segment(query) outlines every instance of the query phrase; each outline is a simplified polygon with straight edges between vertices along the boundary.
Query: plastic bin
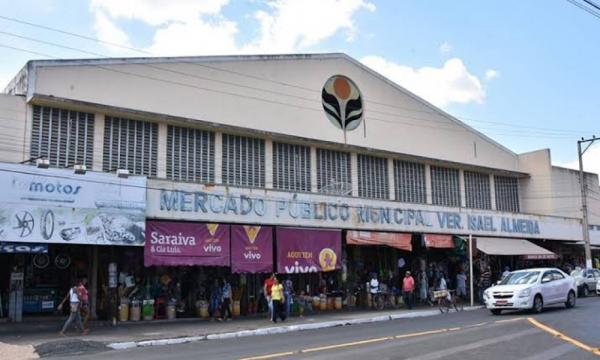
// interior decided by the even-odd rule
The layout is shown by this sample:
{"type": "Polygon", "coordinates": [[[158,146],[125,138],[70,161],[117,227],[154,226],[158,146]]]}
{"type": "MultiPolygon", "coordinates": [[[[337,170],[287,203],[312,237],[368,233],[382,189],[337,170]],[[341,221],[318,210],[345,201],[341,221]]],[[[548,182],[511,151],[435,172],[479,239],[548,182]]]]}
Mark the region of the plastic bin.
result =
{"type": "Polygon", "coordinates": [[[141,310],[140,301],[138,300],[133,300],[131,301],[130,310],[130,320],[133,321],[140,321],[141,317],[141,310]]]}
{"type": "Polygon", "coordinates": [[[143,320],[153,320],[154,316],[154,301],[155,300],[152,299],[148,300],[143,300],[142,311],[143,320]]]}

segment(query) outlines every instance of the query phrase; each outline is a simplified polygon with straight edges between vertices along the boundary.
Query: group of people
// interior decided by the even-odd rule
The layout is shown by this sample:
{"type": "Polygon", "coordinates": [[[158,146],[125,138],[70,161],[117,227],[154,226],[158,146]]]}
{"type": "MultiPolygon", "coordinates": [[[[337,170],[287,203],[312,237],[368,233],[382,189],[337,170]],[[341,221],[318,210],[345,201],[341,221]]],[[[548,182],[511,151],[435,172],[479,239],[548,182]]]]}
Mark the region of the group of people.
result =
{"type": "Polygon", "coordinates": [[[286,278],[282,284],[274,272],[270,277],[265,280],[263,287],[263,293],[265,294],[269,311],[269,319],[274,323],[276,323],[278,318],[284,321],[290,315],[293,302],[294,291],[293,288],[293,284],[290,278],[286,278]]]}
{"type": "Polygon", "coordinates": [[[217,309],[219,313],[218,320],[231,320],[232,318],[231,306],[232,302],[232,289],[231,285],[227,279],[224,278],[220,281],[215,278],[214,284],[211,291],[210,300],[209,312],[212,320],[217,319],[217,309]]]}
{"type": "Polygon", "coordinates": [[[89,300],[89,293],[86,287],[87,283],[87,279],[83,278],[77,281],[69,290],[58,306],[58,310],[62,311],[65,304],[68,302],[69,306],[69,315],[62,328],[59,334],[64,336],[69,327],[73,324],[80,330],[83,335],[87,335],[89,331],[88,324],[90,315],[89,300]]]}

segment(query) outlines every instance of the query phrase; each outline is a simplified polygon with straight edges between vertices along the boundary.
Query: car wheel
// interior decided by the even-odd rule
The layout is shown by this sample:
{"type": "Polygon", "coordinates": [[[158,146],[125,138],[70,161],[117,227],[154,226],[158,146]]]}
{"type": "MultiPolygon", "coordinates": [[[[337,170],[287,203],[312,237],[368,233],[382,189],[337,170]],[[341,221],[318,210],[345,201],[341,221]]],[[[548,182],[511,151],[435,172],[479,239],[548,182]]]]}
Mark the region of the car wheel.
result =
{"type": "Polygon", "coordinates": [[[493,315],[500,315],[502,311],[501,309],[492,309],[490,310],[493,315]]]}
{"type": "Polygon", "coordinates": [[[583,288],[583,297],[589,297],[590,294],[589,289],[587,285],[584,285],[583,288]]]}
{"type": "Polygon", "coordinates": [[[534,313],[541,313],[543,310],[543,300],[541,296],[542,295],[536,295],[533,302],[533,307],[532,309],[534,313]]]}
{"type": "Polygon", "coordinates": [[[576,303],[576,297],[574,292],[573,291],[569,291],[566,303],[565,304],[567,308],[571,308],[575,307],[576,303]]]}

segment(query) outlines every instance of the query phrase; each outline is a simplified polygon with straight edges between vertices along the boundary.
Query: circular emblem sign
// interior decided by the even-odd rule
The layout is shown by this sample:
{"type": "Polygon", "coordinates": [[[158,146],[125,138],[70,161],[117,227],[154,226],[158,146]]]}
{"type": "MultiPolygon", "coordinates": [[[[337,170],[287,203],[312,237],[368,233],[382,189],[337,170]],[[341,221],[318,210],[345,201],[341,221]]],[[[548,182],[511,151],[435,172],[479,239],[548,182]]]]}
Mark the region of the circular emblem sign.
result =
{"type": "Polygon", "coordinates": [[[360,125],[363,115],[363,107],[362,98],[359,89],[353,81],[342,75],[334,75],[327,80],[324,85],[322,91],[322,104],[327,117],[335,126],[345,131],[355,130],[360,125]]]}
{"type": "Polygon", "coordinates": [[[336,267],[337,257],[336,253],[331,249],[329,248],[323,248],[319,254],[319,262],[323,271],[326,272],[335,270],[336,267]]]}

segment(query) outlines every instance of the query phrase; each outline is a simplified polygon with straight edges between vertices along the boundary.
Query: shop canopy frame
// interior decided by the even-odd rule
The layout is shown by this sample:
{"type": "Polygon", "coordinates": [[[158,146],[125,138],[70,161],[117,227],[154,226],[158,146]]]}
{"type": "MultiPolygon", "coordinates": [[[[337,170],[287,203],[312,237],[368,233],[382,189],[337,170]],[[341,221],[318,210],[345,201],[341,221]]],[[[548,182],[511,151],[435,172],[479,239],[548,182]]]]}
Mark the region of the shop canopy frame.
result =
{"type": "Polygon", "coordinates": [[[499,238],[481,237],[477,237],[476,245],[477,249],[489,255],[504,256],[521,256],[528,260],[550,260],[559,258],[556,254],[527,240],[523,239],[499,238]]]}

